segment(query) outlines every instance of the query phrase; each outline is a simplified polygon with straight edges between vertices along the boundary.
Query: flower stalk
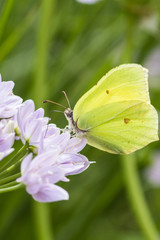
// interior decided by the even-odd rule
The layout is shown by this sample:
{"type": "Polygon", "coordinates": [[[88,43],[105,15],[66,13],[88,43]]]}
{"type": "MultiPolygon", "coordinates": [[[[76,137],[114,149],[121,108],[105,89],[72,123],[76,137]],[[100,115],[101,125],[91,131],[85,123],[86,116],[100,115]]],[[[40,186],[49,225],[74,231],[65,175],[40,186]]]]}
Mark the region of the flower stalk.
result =
{"type": "Polygon", "coordinates": [[[134,154],[129,154],[131,155],[125,155],[121,157],[124,179],[125,180],[126,188],[129,198],[132,208],[135,214],[136,219],[146,239],[150,240],[155,239],[153,240],[159,239],[158,232],[153,221],[149,210],[144,196],[142,190],[138,174],[137,163],[136,158],[134,154]]]}
{"type": "Polygon", "coordinates": [[[2,179],[1,181],[0,179],[0,186],[3,184],[7,183],[11,181],[15,180],[21,176],[21,174],[20,173],[16,173],[16,174],[10,176],[2,179]]]}
{"type": "Polygon", "coordinates": [[[9,171],[10,168],[11,170],[13,166],[15,166],[14,162],[15,163],[16,163],[20,160],[18,159],[22,159],[22,155],[23,157],[26,153],[27,151],[27,144],[25,145],[23,145],[21,149],[9,160],[8,161],[7,163],[3,165],[0,169],[0,177],[2,172],[3,174],[3,172],[6,168],[6,171],[9,171]]]}
{"type": "Polygon", "coordinates": [[[9,192],[20,189],[21,188],[25,186],[22,184],[17,184],[17,185],[9,187],[4,188],[0,188],[0,193],[4,193],[9,192]]]}

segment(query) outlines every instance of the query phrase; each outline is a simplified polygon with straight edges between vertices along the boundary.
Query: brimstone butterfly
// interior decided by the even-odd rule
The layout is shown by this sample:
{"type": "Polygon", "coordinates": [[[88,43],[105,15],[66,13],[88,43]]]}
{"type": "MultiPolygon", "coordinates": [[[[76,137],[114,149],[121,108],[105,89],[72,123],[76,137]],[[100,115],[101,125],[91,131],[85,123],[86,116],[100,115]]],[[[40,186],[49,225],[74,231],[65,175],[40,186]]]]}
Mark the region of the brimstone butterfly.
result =
{"type": "Polygon", "coordinates": [[[73,111],[69,108],[66,109],[64,113],[69,123],[69,129],[78,136],[86,138],[89,145],[93,146],[101,150],[117,154],[128,154],[137,150],[154,141],[158,140],[158,118],[156,110],[150,103],[148,88],[148,70],[137,64],[124,64],[111,70],[97,82],[98,83],[94,86],[79,99],[74,108],[73,111]]]}

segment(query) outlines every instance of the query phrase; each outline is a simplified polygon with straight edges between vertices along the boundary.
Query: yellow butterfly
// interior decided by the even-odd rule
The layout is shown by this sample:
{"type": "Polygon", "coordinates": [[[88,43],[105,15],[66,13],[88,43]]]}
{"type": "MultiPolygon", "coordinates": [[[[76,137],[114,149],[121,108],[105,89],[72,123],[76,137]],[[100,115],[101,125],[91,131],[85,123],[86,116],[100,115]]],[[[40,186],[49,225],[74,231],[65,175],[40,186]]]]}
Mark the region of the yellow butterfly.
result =
{"type": "Polygon", "coordinates": [[[68,107],[64,112],[64,113],[69,123],[69,129],[78,136],[86,138],[89,145],[93,146],[101,150],[117,154],[128,154],[137,150],[145,146],[151,142],[158,140],[158,116],[156,110],[150,103],[148,88],[148,70],[137,64],[124,64],[111,70],[97,82],[98,83],[94,86],[79,99],[74,108],[73,111],[68,107]]]}

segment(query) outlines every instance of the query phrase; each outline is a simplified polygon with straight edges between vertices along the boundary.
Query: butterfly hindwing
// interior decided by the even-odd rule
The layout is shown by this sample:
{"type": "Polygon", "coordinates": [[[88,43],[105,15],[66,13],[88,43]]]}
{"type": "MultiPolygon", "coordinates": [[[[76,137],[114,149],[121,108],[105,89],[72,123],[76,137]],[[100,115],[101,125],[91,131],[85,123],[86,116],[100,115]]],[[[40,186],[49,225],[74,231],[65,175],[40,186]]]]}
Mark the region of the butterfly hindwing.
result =
{"type": "MultiPolygon", "coordinates": [[[[89,113],[90,117],[87,121],[87,130],[86,136],[88,144],[105,151],[113,153],[127,154],[132,152],[143,147],[153,141],[158,140],[157,130],[158,120],[157,113],[153,106],[149,104],[144,102],[133,101],[123,102],[116,103],[116,107],[115,110],[113,104],[109,104],[107,107],[107,112],[111,113],[107,118],[106,106],[102,107],[101,109],[97,109],[89,113]],[[101,121],[98,121],[100,117],[101,121]]],[[[85,121],[81,120],[77,121],[78,127],[82,128],[85,121]]]]}

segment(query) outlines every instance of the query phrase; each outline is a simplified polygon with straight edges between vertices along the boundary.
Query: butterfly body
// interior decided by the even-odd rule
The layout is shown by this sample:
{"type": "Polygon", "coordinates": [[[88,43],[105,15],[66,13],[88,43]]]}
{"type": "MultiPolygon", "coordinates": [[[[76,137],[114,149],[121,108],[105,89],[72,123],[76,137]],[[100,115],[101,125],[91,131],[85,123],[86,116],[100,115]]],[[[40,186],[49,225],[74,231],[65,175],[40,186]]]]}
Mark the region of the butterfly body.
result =
{"type": "Polygon", "coordinates": [[[69,127],[73,133],[80,137],[86,137],[88,144],[104,151],[117,154],[127,154],[135,151],[154,141],[158,140],[158,118],[157,113],[153,106],[150,103],[148,88],[148,70],[137,64],[124,64],[110,71],[94,86],[78,100],[72,112],[69,108],[65,110],[65,115],[69,123],[69,127]]]}
{"type": "Polygon", "coordinates": [[[69,124],[68,127],[69,131],[73,133],[74,134],[79,137],[83,137],[85,134],[86,132],[87,134],[87,130],[83,130],[78,128],[77,123],[77,121],[74,121],[73,118],[73,110],[72,110],[69,108],[67,108],[64,112],[64,114],[69,124]]]}

